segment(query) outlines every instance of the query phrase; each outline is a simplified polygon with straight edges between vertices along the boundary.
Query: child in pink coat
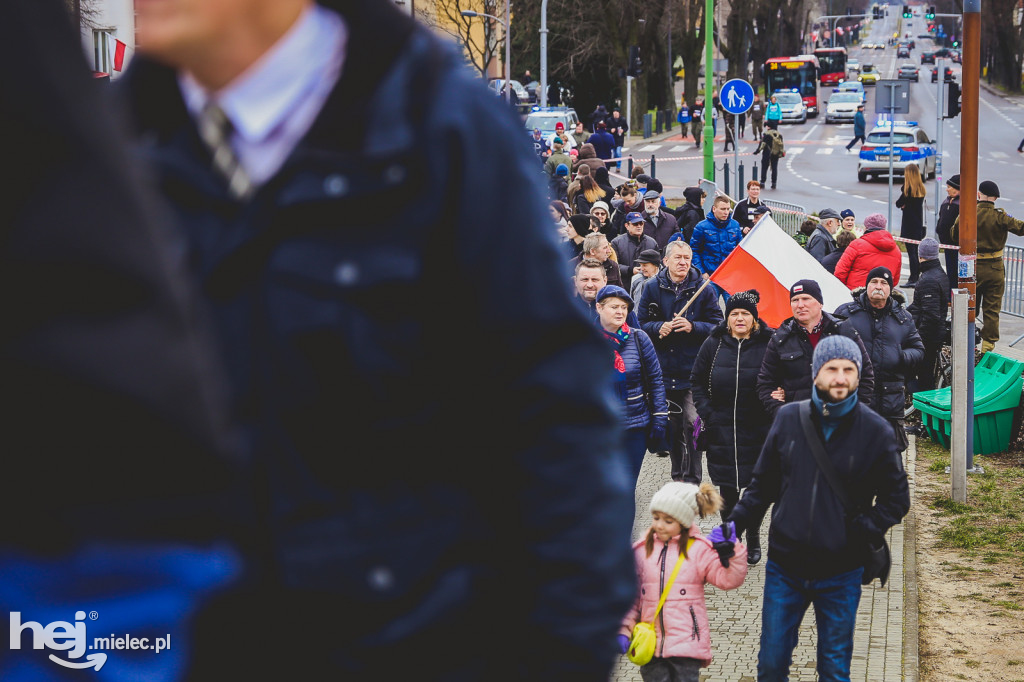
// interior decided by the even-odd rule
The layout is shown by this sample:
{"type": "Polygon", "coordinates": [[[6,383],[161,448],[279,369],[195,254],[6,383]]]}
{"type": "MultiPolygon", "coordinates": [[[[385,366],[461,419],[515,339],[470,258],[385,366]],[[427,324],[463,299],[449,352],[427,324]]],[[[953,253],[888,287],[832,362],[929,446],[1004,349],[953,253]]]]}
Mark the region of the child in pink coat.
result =
{"type": "Polygon", "coordinates": [[[649,504],[653,522],[645,537],[634,545],[640,591],[634,607],[626,616],[619,637],[622,653],[627,651],[634,626],[639,621],[651,622],[665,585],[671,575],[677,560],[684,560],[660,613],[653,624],[658,637],[654,658],[639,670],[645,682],[699,682],[699,669],[709,665],[712,659],[709,626],[704,595],[704,584],[709,583],[723,590],[734,589],[742,584],[747,572],[746,549],[736,538],[734,526],[717,527],[708,538],[702,536],[696,520],[719,511],[723,500],[712,485],[705,483],[699,486],[681,482],[670,482],[656,493],[649,504]],[[694,539],[687,553],[686,545],[689,538],[694,539]]]}

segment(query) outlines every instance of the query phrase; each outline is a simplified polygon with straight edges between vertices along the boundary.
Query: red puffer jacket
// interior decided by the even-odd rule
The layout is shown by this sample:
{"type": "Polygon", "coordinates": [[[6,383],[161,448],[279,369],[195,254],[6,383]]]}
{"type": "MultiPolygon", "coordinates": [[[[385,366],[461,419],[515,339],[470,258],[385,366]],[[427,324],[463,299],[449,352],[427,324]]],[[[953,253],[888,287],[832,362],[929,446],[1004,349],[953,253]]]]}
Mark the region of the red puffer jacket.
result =
{"type": "Polygon", "coordinates": [[[851,290],[865,286],[868,273],[877,266],[885,266],[892,272],[895,284],[899,282],[902,263],[902,253],[893,237],[885,228],[873,228],[849,245],[835,268],[835,276],[851,290]]]}
{"type": "MultiPolygon", "coordinates": [[[[710,542],[702,536],[696,523],[688,531],[693,540],[688,557],[680,569],[661,612],[654,623],[657,636],[656,658],[682,657],[700,660],[703,667],[709,666],[712,659],[708,618],[704,595],[704,584],[709,583],[723,590],[735,589],[743,583],[747,572],[746,550],[742,543],[737,543],[729,568],[724,568],[710,542]]],[[[634,547],[640,590],[635,604],[624,620],[620,633],[630,637],[636,622],[651,622],[662,592],[664,583],[670,577],[679,553],[678,538],[673,538],[667,545],[656,539],[651,556],[646,556],[643,539],[637,542],[634,547]]]]}

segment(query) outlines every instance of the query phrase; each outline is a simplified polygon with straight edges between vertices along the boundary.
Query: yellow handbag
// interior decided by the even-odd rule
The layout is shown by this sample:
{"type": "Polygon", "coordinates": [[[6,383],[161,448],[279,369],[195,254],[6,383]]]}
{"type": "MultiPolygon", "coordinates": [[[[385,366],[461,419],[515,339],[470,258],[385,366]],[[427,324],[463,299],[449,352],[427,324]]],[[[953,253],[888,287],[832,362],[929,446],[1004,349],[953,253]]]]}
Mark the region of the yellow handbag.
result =
{"type": "MultiPolygon", "coordinates": [[[[681,555],[678,559],[660,598],[659,602],[650,622],[639,622],[634,627],[627,655],[631,662],[639,666],[648,664],[654,656],[657,644],[657,636],[654,624],[666,600],[668,594],[686,556],[681,555]]],[[[686,554],[688,554],[693,541],[692,537],[687,539],[686,554]]]]}

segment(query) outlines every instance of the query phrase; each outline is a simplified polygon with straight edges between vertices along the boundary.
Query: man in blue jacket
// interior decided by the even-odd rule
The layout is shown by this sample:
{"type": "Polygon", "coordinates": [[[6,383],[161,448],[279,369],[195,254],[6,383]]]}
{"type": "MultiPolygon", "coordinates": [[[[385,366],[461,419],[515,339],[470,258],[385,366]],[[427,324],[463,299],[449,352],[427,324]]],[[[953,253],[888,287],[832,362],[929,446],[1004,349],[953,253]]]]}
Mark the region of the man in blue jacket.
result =
{"type": "Polygon", "coordinates": [[[865,140],[866,128],[866,122],[864,114],[864,106],[862,103],[858,108],[854,118],[854,138],[846,147],[846,151],[851,151],[853,146],[859,141],[864,144],[865,140]]]}
{"type": "Polygon", "coordinates": [[[887,530],[900,521],[910,508],[909,490],[899,448],[887,421],[858,401],[858,385],[863,352],[851,338],[835,334],[821,339],[813,353],[813,390],[811,398],[780,407],[754,470],[752,480],[730,517],[739,533],[774,504],[765,579],[758,672],[758,680],[778,681],[787,679],[800,623],[809,604],[814,604],[818,627],[817,670],[821,680],[849,680],[855,624],[867,548],[880,545],[887,530]],[[818,465],[808,437],[821,442],[826,459],[831,462],[851,508],[846,507],[818,465]],[[805,436],[804,423],[808,419],[810,434],[805,436]]]}
{"type": "Polygon", "coordinates": [[[597,123],[595,132],[588,138],[587,142],[593,145],[598,158],[606,161],[612,158],[614,149],[616,145],[614,136],[608,132],[605,120],[597,123]]]}
{"type": "Polygon", "coordinates": [[[664,267],[658,275],[644,285],[637,308],[637,313],[642,327],[654,342],[662,369],[668,399],[679,407],[669,412],[669,436],[672,480],[700,483],[702,470],[699,452],[693,450],[692,431],[697,415],[691,392],[690,374],[700,346],[717,324],[724,318],[711,287],[706,287],[698,293],[703,280],[701,273],[691,266],[693,255],[690,246],[681,240],[669,242],[665,249],[664,267]]]}
{"type": "Polygon", "coordinates": [[[606,679],[621,617],[633,599],[635,577],[629,543],[633,504],[608,375],[607,348],[571,297],[565,270],[543,202],[542,178],[516,116],[463,69],[461,56],[386,0],[164,0],[136,4],[139,53],[124,80],[142,154],[151,161],[182,228],[193,273],[206,298],[229,376],[233,413],[246,428],[257,465],[249,477],[253,511],[248,516],[249,590],[225,599],[197,625],[211,635],[196,648],[191,679],[215,679],[229,661],[236,679],[370,679],[386,667],[390,677],[444,679],[606,679]],[[434,305],[457,289],[462,313],[458,327],[434,305]],[[491,229],[479,230],[479,217],[494,211],[491,229]],[[461,323],[489,342],[472,344],[461,323]],[[481,458],[494,465],[482,475],[481,458]]]}
{"type": "MultiPolygon", "coordinates": [[[[724,196],[717,196],[714,200],[711,211],[707,214],[706,218],[695,226],[690,241],[693,254],[693,265],[702,272],[705,280],[711,275],[740,242],[743,236],[743,230],[737,221],[729,217],[731,207],[729,199],[724,196]]],[[[709,285],[720,295],[728,302],[729,296],[727,292],[713,282],[709,285]]]]}

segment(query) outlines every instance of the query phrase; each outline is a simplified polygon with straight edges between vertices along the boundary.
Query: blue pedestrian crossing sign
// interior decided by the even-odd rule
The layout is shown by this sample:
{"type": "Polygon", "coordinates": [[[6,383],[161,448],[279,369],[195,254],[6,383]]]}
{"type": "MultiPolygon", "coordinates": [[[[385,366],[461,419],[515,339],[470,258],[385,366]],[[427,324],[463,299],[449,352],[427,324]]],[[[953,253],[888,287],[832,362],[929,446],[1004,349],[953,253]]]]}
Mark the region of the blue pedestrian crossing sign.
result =
{"type": "Polygon", "coordinates": [[[750,83],[742,79],[737,79],[728,80],[722,87],[720,93],[720,102],[726,112],[733,114],[742,114],[749,110],[752,104],[754,93],[753,89],[750,83]]]}

